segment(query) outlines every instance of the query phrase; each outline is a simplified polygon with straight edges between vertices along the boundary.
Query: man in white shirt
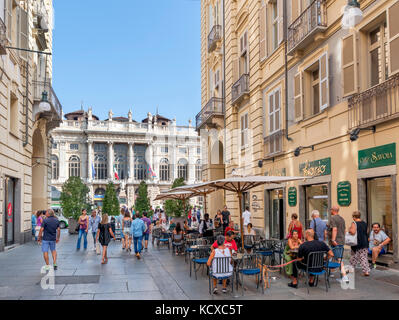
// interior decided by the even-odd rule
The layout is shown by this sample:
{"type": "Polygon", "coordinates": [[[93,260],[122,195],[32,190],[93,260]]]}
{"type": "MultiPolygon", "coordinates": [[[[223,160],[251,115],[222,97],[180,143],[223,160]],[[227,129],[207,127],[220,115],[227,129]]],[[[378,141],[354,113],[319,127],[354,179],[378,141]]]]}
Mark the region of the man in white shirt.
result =
{"type": "Polygon", "coordinates": [[[245,210],[242,215],[243,219],[243,224],[245,229],[250,222],[251,224],[251,213],[249,211],[249,207],[247,206],[246,205],[245,210]]]}

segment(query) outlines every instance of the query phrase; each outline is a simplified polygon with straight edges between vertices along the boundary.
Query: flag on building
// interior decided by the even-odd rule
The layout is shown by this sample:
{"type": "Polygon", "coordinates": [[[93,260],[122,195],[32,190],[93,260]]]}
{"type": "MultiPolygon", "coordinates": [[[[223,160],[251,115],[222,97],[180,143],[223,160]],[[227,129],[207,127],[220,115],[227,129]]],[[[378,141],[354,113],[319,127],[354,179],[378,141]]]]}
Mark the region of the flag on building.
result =
{"type": "Polygon", "coordinates": [[[116,169],[116,168],[115,164],[113,168],[114,170],[114,176],[116,180],[120,180],[118,173],[116,169]]]}
{"type": "Polygon", "coordinates": [[[94,179],[96,175],[95,166],[94,168],[94,163],[92,163],[92,178],[94,179]]]}
{"type": "Polygon", "coordinates": [[[153,178],[157,176],[156,175],[154,171],[152,169],[150,165],[148,165],[148,172],[149,176],[153,178]]]}

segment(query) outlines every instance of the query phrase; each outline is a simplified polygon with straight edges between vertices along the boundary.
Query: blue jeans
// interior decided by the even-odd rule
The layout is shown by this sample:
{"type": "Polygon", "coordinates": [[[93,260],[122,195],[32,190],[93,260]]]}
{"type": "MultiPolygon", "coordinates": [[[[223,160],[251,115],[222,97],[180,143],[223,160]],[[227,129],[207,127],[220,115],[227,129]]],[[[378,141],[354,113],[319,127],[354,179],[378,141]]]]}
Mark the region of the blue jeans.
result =
{"type": "Polygon", "coordinates": [[[133,236],[134,248],[135,253],[138,254],[136,253],[141,253],[142,247],[142,240],[143,236],[137,237],[133,236]]]}
{"type": "Polygon", "coordinates": [[[82,236],[84,237],[84,249],[87,249],[87,231],[86,233],[85,229],[79,229],[79,235],[77,245],[77,249],[81,249],[80,248],[82,236]]]}
{"type": "Polygon", "coordinates": [[[98,232],[92,232],[93,240],[94,241],[94,245],[96,245],[96,233],[98,232]]]}

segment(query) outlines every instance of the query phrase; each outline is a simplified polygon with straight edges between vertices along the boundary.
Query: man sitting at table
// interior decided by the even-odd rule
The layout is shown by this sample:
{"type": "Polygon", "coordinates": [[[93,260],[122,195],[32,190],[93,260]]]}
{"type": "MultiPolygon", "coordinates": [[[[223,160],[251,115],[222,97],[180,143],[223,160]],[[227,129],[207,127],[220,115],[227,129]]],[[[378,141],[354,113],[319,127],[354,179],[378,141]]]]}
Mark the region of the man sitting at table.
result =
{"type": "Polygon", "coordinates": [[[229,232],[232,232],[233,235],[237,233],[239,233],[239,231],[235,230],[234,227],[234,222],[232,221],[230,221],[229,226],[226,228],[225,233],[225,238],[227,234],[227,232],[231,231],[229,232]]]}
{"type": "MultiPolygon", "coordinates": [[[[305,232],[305,236],[306,242],[300,245],[298,251],[298,255],[299,262],[293,264],[293,275],[292,282],[288,284],[289,287],[296,288],[298,287],[297,276],[298,278],[298,269],[306,270],[308,259],[309,254],[316,252],[327,252],[328,258],[329,259],[334,256],[334,255],[330,248],[322,241],[314,240],[314,229],[307,229],[305,232]]],[[[314,286],[314,276],[309,276],[309,286],[314,286]]],[[[322,270],[318,270],[314,268],[311,270],[314,272],[319,272],[322,270]]]]}
{"type": "MultiPolygon", "coordinates": [[[[224,245],[225,247],[230,249],[231,253],[237,252],[237,245],[234,239],[233,238],[233,234],[230,230],[226,233],[224,245]]],[[[219,247],[218,246],[217,241],[215,241],[212,246],[212,250],[213,250],[219,247]]]]}

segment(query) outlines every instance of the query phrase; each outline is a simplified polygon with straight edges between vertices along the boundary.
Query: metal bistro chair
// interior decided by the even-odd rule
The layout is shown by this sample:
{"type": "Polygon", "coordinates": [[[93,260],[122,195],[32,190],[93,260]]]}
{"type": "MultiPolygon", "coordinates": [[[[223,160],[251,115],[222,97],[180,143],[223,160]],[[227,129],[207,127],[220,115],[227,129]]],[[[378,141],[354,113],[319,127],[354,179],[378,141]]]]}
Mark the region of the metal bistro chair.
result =
{"type": "Polygon", "coordinates": [[[334,255],[327,263],[328,278],[330,278],[331,272],[331,270],[336,269],[338,268],[340,271],[341,265],[341,264],[344,252],[344,246],[340,245],[338,246],[336,246],[331,249],[334,255]]]}
{"type": "MultiPolygon", "coordinates": [[[[264,257],[269,257],[269,262],[270,264],[274,264],[275,261],[274,256],[275,244],[275,240],[264,239],[259,241],[257,248],[255,248],[255,252],[260,255],[264,257]]],[[[264,261],[263,258],[262,261],[264,261]]]]}
{"type": "MultiPolygon", "coordinates": [[[[274,260],[276,263],[275,255],[279,256],[278,257],[277,264],[283,264],[284,262],[284,251],[286,246],[288,242],[288,239],[283,239],[275,242],[274,246],[273,255],[274,260]]],[[[281,268],[280,270],[280,274],[282,269],[286,270],[283,268],[281,268]]]]}
{"type": "Polygon", "coordinates": [[[209,269],[209,292],[212,296],[213,294],[213,283],[212,279],[222,280],[231,278],[231,288],[233,293],[234,287],[234,272],[233,268],[232,259],[231,257],[215,257],[212,262],[212,264],[210,268],[209,269]]]}
{"type": "Polygon", "coordinates": [[[314,276],[315,278],[314,285],[317,286],[318,282],[319,276],[324,274],[325,280],[326,290],[328,293],[329,281],[326,263],[324,258],[325,258],[326,253],[322,251],[318,252],[314,252],[310,253],[307,260],[306,271],[305,273],[306,277],[306,282],[308,294],[309,294],[309,276],[314,276]]]}
{"type": "Polygon", "coordinates": [[[195,278],[197,281],[197,272],[201,266],[206,266],[206,264],[209,258],[211,248],[207,245],[205,246],[200,246],[197,250],[193,251],[193,256],[191,260],[190,258],[190,278],[192,273],[192,268],[194,268],[195,278]],[[198,269],[197,267],[198,264],[198,269]]]}
{"type": "Polygon", "coordinates": [[[244,235],[244,249],[251,250],[257,246],[258,245],[259,245],[260,240],[260,236],[258,235],[244,235]]]}
{"type": "MultiPolygon", "coordinates": [[[[257,279],[257,289],[259,288],[259,284],[263,281],[263,274],[260,269],[258,264],[258,260],[260,257],[259,255],[255,253],[256,254],[244,254],[241,261],[238,271],[238,273],[237,278],[241,274],[242,295],[244,295],[244,276],[249,276],[256,275],[257,279]]],[[[264,287],[262,284],[262,293],[264,293],[264,287]]]]}
{"type": "Polygon", "coordinates": [[[160,245],[167,245],[168,250],[170,250],[170,243],[171,241],[169,233],[165,232],[161,232],[161,235],[158,241],[158,248],[160,248],[160,245]]]}

